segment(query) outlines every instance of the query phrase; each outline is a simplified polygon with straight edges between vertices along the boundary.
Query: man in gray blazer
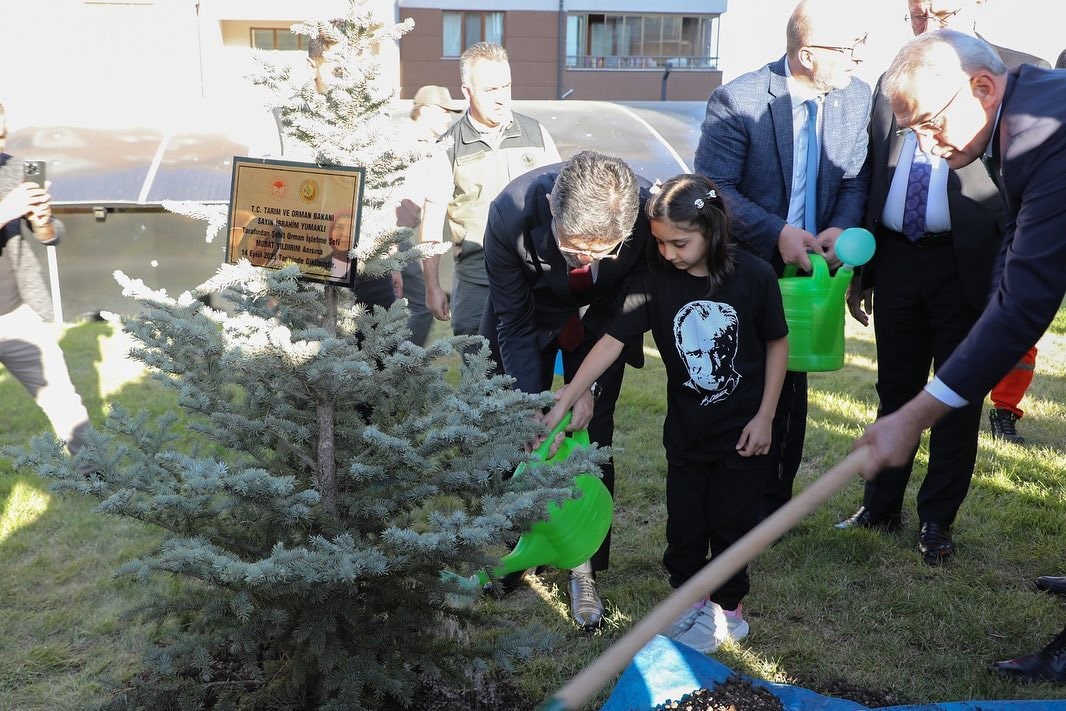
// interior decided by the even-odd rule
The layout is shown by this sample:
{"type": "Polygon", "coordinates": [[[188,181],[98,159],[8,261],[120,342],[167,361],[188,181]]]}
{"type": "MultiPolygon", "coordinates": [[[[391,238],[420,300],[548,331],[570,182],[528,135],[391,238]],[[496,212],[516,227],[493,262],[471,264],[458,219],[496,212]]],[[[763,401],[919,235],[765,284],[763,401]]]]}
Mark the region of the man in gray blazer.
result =
{"type": "MultiPolygon", "coordinates": [[[[832,266],[838,264],[833,247],[842,229],[862,224],[868,180],[864,167],[871,96],[869,85],[852,77],[865,42],[861,4],[835,0],[804,0],[794,9],[786,29],[786,55],[756,71],[741,76],[717,88],[709,98],[694,163],[696,171],[711,177],[720,186],[732,218],[732,237],[743,247],[771,262],[780,273],[786,263],[810,270],[809,251],[824,255],[832,266]],[[807,167],[808,124],[816,130],[816,166],[807,167]],[[815,182],[815,205],[806,205],[808,171],[815,182]]],[[[793,480],[801,462],[807,409],[807,373],[789,371],[786,376],[774,422],[774,438],[781,460],[777,478],[765,484],[762,515],[769,515],[791,497],[793,480]]]]}

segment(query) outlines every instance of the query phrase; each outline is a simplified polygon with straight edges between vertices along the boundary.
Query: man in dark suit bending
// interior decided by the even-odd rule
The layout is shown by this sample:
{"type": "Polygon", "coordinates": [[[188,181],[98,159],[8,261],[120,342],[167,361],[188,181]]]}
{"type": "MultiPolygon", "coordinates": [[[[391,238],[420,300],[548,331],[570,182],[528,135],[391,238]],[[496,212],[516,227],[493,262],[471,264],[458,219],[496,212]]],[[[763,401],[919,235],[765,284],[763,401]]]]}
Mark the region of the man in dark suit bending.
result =
{"type": "MultiPolygon", "coordinates": [[[[938,370],[973,326],[987,302],[992,285],[993,265],[1002,245],[1008,221],[999,193],[984,167],[977,162],[950,171],[946,161],[923,152],[913,132],[900,132],[879,82],[870,123],[870,187],[865,224],[878,240],[875,256],[861,271],[861,286],[850,291],[849,306],[853,316],[866,326],[872,295],[877,354],[877,388],[880,416],[894,412],[922,389],[928,378],[931,365],[938,370]]],[[[976,459],[983,398],[977,398],[948,415],[932,428],[927,471],[916,498],[920,523],[918,549],[925,563],[936,566],[955,554],[951,528],[969,488],[976,459]]],[[[841,529],[856,527],[895,531],[901,529],[901,511],[916,452],[905,465],[884,471],[866,485],[861,508],[836,526],[841,529]]],[[[907,0],[908,18],[915,36],[946,27],[971,32],[976,0],[907,0]]],[[[1010,70],[1024,64],[1050,66],[1035,56],[999,47],[993,47],[1010,70]]]]}
{"type": "MultiPolygon", "coordinates": [[[[1004,201],[1013,231],[999,260],[997,287],[976,324],[922,391],[896,411],[873,422],[854,446],[868,448],[867,477],[886,468],[905,465],[924,431],[956,409],[980,400],[1051,324],[1066,294],[1066,239],[1066,212],[1062,207],[1066,186],[1066,73],[1024,65],[1009,73],[994,48],[978,38],[951,30],[942,30],[918,36],[900,51],[881,82],[900,130],[915,132],[922,148],[943,159],[955,171],[980,159],[986,165],[1004,201]]],[[[1025,680],[1066,681],[1066,628],[1040,651],[993,665],[1000,675],[1025,680]]]]}
{"type": "MultiPolygon", "coordinates": [[[[620,159],[585,150],[564,163],[535,169],[511,182],[490,205],[484,244],[489,293],[480,333],[488,340],[495,360],[523,392],[540,392],[551,388],[557,351],[561,350],[566,380],[573,376],[596,341],[604,333],[615,310],[615,291],[624,279],[646,266],[651,227],[642,209],[650,187],[620,159]]],[[[610,446],[613,440],[613,415],[626,361],[637,367],[643,366],[642,342],[632,342],[591,391],[574,404],[572,428],[588,427],[590,439],[600,446],[610,446]]],[[[585,629],[597,628],[603,620],[603,605],[595,585],[595,572],[607,569],[610,534],[589,562],[570,572],[568,588],[574,620],[585,629]]],[[[604,483],[613,496],[614,470],[612,459],[602,469],[604,483]]],[[[503,580],[504,592],[516,580],[503,580]]]]}

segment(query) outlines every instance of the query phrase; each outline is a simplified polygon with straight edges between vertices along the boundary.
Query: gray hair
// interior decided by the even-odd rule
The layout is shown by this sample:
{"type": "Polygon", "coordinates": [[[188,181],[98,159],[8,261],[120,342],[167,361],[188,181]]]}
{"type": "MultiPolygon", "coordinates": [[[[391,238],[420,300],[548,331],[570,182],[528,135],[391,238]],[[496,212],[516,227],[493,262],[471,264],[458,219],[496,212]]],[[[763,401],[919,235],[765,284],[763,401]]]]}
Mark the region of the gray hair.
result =
{"type": "Polygon", "coordinates": [[[551,193],[551,205],[553,217],[560,231],[571,237],[581,237],[599,243],[616,243],[630,235],[636,222],[639,209],[639,195],[636,177],[632,170],[622,159],[590,150],[578,153],[569,159],[557,177],[551,193]]]}
{"type": "Polygon", "coordinates": [[[479,61],[509,62],[508,54],[504,48],[498,44],[487,42],[478,42],[467,48],[460,56],[460,75],[461,85],[470,86],[470,75],[473,65],[479,61]]]}
{"type": "Polygon", "coordinates": [[[912,96],[914,78],[921,77],[949,75],[959,68],[970,77],[982,70],[998,75],[1005,75],[1007,71],[1005,64],[991,45],[977,37],[956,30],[943,29],[923,34],[907,43],[894,58],[882,81],[882,91],[887,98],[901,95],[912,96]]]}

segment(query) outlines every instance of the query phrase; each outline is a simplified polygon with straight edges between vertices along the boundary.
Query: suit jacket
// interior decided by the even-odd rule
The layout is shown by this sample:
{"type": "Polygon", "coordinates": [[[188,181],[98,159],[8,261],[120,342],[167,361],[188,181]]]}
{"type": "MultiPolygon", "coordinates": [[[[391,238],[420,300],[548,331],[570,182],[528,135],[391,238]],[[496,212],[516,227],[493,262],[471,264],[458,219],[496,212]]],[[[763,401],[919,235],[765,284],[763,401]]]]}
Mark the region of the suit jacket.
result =
{"type": "MultiPolygon", "coordinates": [[[[993,283],[993,271],[1007,228],[1007,218],[998,190],[982,164],[975,162],[949,174],[947,186],[948,209],[951,220],[956,261],[967,300],[976,310],[982,310],[987,302],[993,283]]],[[[905,139],[894,134],[898,127],[887,99],[881,91],[880,78],[874,93],[873,111],[871,116],[869,157],[871,169],[870,185],[865,227],[876,235],[905,139]]],[[[992,45],[1010,70],[1024,64],[1050,67],[1047,62],[1033,55],[992,45]]],[[[862,268],[861,283],[863,288],[876,288],[878,257],[876,250],[873,259],[862,268]]]]}
{"type": "MultiPolygon", "coordinates": [[[[794,132],[791,101],[786,82],[784,58],[718,87],[710,96],[694,161],[695,170],[713,179],[722,190],[732,218],[734,238],[755,253],[781,267],[777,241],[788,215],[792,184],[794,132]]],[[[867,131],[871,101],[870,86],[854,78],[847,87],[827,93],[823,106],[824,115],[817,192],[818,228],[858,226],[862,223],[869,179],[864,166],[868,144],[867,131]]]]}
{"type": "MultiPolygon", "coordinates": [[[[1007,220],[997,188],[979,161],[949,173],[947,187],[948,206],[952,227],[955,257],[967,300],[978,312],[985,307],[992,285],[993,267],[1006,230],[1007,220]]],[[[905,139],[895,135],[897,126],[887,98],[881,93],[879,80],[870,125],[870,143],[869,156],[871,171],[868,205],[864,226],[876,236],[905,139]]],[[[892,279],[892,274],[878,274],[878,254],[876,250],[870,262],[861,269],[862,288],[876,288],[877,277],[892,279]]]]}
{"type": "Polygon", "coordinates": [[[991,170],[1005,202],[1008,215],[1009,238],[996,291],[975,326],[938,373],[938,377],[954,391],[971,402],[982,398],[1038,339],[1052,322],[1066,294],[1066,200],[1066,72],[1023,65],[1009,74],[997,124],[991,140],[991,170]]]}
{"type": "MultiPolygon", "coordinates": [[[[642,210],[651,184],[640,179],[640,210],[631,235],[622,245],[615,260],[600,260],[596,282],[578,297],[570,293],[568,267],[551,229],[551,217],[547,196],[564,164],[560,163],[535,169],[511,182],[490,205],[484,244],[486,265],[489,282],[489,297],[481,334],[491,341],[498,337],[500,363],[506,373],[516,379],[516,387],[526,392],[540,392],[543,388],[540,372],[541,351],[555,339],[571,317],[587,306],[582,320],[588,339],[597,338],[604,333],[616,308],[616,288],[633,273],[647,268],[647,252],[650,241],[650,226],[642,210]]],[[[643,352],[638,341],[626,347],[626,361],[638,367],[643,365],[643,352]]]]}

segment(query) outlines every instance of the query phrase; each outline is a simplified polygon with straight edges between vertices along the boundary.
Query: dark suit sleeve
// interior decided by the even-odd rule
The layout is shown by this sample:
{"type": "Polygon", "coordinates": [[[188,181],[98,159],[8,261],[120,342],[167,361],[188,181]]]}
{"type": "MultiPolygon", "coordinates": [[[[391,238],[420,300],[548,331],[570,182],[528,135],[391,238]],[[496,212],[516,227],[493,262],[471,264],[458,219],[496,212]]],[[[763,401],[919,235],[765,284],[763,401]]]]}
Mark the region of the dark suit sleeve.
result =
{"type": "MultiPolygon", "coordinates": [[[[1009,205],[1014,205],[1018,211],[997,290],[975,326],[938,373],[941,380],[970,403],[980,400],[1041,336],[1054,319],[1066,292],[1066,281],[1062,276],[1066,269],[1066,172],[1066,133],[1056,119],[1045,117],[1015,136],[1004,147],[1002,178],[1009,205]]],[[[1031,111],[1032,115],[1040,116],[1041,111],[1031,111]]]]}
{"type": "MultiPolygon", "coordinates": [[[[745,109],[737,104],[729,84],[717,88],[708,99],[705,116],[694,160],[694,170],[711,178],[719,187],[729,208],[733,226],[731,233],[750,250],[769,261],[775,254],[779,235],[785,224],[785,220],[746,198],[738,189],[744,177],[745,167],[752,157],[763,152],[763,148],[751,145],[753,137],[748,127],[749,118],[745,109]]],[[[772,130],[763,130],[766,140],[774,141],[772,130]]]]}
{"type": "Polygon", "coordinates": [[[484,242],[484,252],[492,307],[498,320],[498,339],[501,365],[506,373],[516,380],[515,387],[525,392],[536,393],[542,390],[539,371],[540,356],[539,335],[535,317],[535,302],[531,286],[523,269],[524,261],[523,234],[520,222],[509,223],[501,214],[496,201],[490,205],[484,242]]]}

